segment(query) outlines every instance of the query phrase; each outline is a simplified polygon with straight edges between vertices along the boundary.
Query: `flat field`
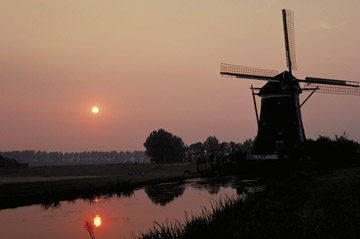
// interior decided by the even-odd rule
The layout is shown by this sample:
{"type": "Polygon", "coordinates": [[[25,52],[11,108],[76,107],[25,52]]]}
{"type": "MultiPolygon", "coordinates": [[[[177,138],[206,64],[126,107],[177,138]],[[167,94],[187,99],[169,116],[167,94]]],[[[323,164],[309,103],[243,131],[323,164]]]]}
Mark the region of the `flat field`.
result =
{"type": "Polygon", "coordinates": [[[136,182],[153,179],[169,178],[183,176],[185,171],[194,172],[196,171],[196,165],[193,163],[178,163],[174,164],[130,164],[108,165],[68,166],[45,167],[23,168],[13,168],[5,169],[7,168],[0,169],[0,184],[36,182],[40,182],[60,180],[69,180],[97,178],[98,179],[102,178],[132,181],[136,182]],[[144,175],[138,175],[142,173],[144,175]]]}

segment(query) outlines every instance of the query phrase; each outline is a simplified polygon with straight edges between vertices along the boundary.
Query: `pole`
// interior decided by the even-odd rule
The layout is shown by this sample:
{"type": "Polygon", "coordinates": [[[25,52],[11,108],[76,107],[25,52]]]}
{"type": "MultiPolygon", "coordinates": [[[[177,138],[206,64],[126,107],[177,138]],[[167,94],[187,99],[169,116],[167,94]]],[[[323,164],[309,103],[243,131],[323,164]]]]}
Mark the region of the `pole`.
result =
{"type": "Polygon", "coordinates": [[[254,106],[256,117],[257,123],[259,128],[260,125],[258,113],[256,101],[255,96],[253,85],[251,85],[252,94],[253,98],[254,106]]]}

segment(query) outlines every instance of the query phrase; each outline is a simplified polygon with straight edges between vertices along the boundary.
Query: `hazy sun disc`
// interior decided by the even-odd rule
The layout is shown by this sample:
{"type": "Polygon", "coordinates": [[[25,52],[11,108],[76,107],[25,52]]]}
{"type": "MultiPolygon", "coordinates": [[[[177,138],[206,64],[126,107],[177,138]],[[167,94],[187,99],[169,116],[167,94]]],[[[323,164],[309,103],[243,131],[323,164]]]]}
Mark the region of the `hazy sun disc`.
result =
{"type": "Polygon", "coordinates": [[[99,112],[99,108],[97,106],[93,106],[95,107],[92,107],[91,111],[93,112],[91,113],[97,114],[99,112]]]}

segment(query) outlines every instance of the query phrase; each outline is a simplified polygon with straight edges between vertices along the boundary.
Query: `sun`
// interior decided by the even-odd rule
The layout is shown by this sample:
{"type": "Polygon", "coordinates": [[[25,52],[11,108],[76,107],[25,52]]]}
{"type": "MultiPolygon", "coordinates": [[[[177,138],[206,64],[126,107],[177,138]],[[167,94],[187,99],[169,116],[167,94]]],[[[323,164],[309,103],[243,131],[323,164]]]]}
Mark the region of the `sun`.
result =
{"type": "Polygon", "coordinates": [[[99,112],[99,108],[97,106],[93,106],[91,110],[93,114],[98,114],[99,112]]]}

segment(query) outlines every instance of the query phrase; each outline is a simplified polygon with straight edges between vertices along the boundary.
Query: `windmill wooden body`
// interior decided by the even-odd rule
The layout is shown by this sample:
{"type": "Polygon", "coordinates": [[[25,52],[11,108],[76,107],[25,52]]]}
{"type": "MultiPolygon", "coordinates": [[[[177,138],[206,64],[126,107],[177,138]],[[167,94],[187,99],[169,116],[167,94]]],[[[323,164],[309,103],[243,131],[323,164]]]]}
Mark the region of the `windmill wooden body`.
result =
{"type": "Polygon", "coordinates": [[[306,140],[301,115],[301,107],[311,96],[314,92],[327,93],[350,95],[360,95],[359,82],[307,77],[304,79],[298,79],[292,74],[292,70],[296,70],[295,44],[294,29],[294,21],[293,12],[288,10],[283,9],[282,11],[285,41],[286,57],[288,70],[281,73],[275,71],[234,65],[222,63],[220,71],[222,76],[226,76],[249,79],[268,81],[262,88],[255,88],[251,86],[258,126],[258,131],[253,152],[253,157],[257,159],[274,159],[280,156],[288,155],[295,145],[306,140]],[[261,97],[261,103],[260,118],[258,114],[255,97],[256,95],[261,97]],[[311,92],[301,104],[298,96],[305,91],[311,92]]]}

